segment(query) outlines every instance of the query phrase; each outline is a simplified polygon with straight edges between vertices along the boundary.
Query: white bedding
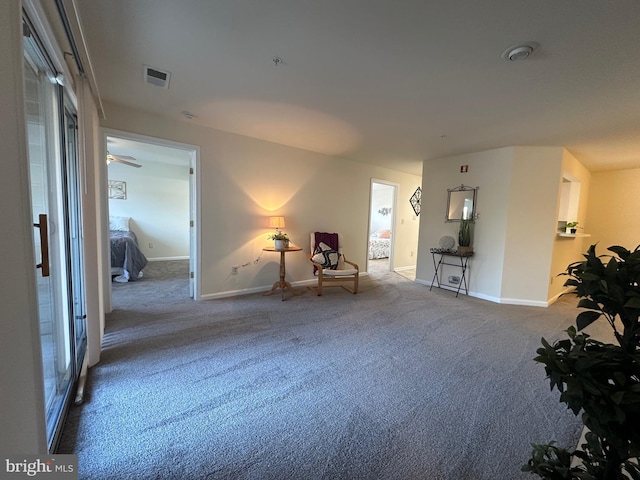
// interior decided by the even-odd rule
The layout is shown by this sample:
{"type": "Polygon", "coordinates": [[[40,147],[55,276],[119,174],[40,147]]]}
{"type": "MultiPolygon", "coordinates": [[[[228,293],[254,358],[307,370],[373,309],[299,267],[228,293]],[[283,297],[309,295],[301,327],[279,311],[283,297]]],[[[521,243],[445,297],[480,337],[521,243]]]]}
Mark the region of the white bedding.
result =
{"type": "Polygon", "coordinates": [[[373,259],[388,258],[390,255],[390,248],[391,238],[381,238],[372,236],[369,240],[368,257],[369,259],[373,259]]]}

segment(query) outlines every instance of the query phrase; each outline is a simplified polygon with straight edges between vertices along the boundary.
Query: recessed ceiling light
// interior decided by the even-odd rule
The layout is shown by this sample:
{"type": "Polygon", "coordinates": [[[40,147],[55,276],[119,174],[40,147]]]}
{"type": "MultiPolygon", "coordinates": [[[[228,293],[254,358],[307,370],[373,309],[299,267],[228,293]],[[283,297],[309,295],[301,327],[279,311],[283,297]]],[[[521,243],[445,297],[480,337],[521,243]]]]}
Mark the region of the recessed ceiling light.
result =
{"type": "Polygon", "coordinates": [[[196,115],[191,112],[187,111],[183,111],[181,112],[184,117],[190,120],[193,119],[197,118],[197,115],[196,115]]]}
{"type": "Polygon", "coordinates": [[[504,60],[511,61],[523,60],[527,58],[532,55],[535,50],[540,46],[537,42],[522,42],[508,48],[503,52],[501,56],[504,60]]]}

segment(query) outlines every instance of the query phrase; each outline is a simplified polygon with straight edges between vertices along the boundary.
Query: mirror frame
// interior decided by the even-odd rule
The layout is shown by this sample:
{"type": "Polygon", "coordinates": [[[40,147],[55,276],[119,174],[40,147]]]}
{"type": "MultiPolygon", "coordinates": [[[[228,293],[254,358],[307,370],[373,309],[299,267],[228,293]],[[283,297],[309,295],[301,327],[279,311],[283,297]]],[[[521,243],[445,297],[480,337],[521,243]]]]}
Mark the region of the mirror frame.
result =
{"type": "Polygon", "coordinates": [[[473,192],[471,196],[472,200],[472,209],[470,218],[472,222],[475,222],[476,215],[477,201],[477,192],[480,187],[474,187],[466,186],[463,184],[458,187],[447,189],[447,204],[445,214],[445,222],[459,222],[461,218],[451,218],[450,215],[451,207],[452,193],[459,192],[473,192]]]}

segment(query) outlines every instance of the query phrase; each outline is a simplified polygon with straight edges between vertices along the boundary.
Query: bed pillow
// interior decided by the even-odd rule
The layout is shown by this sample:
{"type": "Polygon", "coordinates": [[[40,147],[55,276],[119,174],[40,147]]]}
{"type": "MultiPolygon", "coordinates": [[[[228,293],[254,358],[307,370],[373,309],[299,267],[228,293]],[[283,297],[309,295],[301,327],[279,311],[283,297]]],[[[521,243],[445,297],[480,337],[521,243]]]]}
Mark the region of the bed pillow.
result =
{"type": "Polygon", "coordinates": [[[334,250],[323,242],[321,242],[315,250],[314,254],[311,259],[314,263],[318,263],[324,268],[335,270],[337,269],[338,264],[340,256],[340,253],[334,250]]]}
{"type": "Polygon", "coordinates": [[[381,238],[391,238],[391,230],[387,229],[385,230],[380,230],[378,233],[378,237],[381,238]]]}
{"type": "Polygon", "coordinates": [[[129,225],[130,217],[109,216],[110,226],[110,231],[130,231],[129,225]]]}

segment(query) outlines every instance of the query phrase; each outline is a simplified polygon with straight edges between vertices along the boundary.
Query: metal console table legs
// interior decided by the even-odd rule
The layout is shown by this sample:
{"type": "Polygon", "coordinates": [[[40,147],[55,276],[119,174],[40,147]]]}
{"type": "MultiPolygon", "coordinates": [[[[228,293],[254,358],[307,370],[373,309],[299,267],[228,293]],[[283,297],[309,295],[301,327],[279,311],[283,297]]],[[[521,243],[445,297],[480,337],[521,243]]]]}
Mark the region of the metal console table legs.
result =
{"type": "Polygon", "coordinates": [[[469,258],[474,254],[459,254],[455,252],[432,252],[433,263],[435,270],[434,276],[431,284],[430,291],[434,285],[439,288],[455,291],[457,298],[461,290],[468,296],[468,286],[466,278],[466,274],[468,266],[469,258]],[[447,265],[457,267],[461,270],[461,274],[460,281],[457,288],[442,284],[440,280],[443,265],[447,265]],[[459,263],[454,263],[456,258],[459,263]],[[438,260],[435,258],[439,256],[438,260]]]}

